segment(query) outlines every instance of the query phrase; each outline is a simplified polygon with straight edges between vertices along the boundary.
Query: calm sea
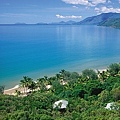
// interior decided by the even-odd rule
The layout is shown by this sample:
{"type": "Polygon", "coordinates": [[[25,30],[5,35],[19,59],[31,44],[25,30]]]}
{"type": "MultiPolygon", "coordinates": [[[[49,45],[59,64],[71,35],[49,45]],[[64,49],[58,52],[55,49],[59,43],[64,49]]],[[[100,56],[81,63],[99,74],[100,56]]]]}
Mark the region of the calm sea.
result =
{"type": "Polygon", "coordinates": [[[36,79],[45,75],[53,75],[63,69],[70,71],[75,71],[79,72],[87,68],[97,69],[101,69],[105,68],[110,64],[116,62],[120,62],[120,30],[118,29],[104,27],[92,26],[71,26],[67,25],[63,26],[55,25],[18,25],[4,26],[0,26],[0,85],[5,85],[7,89],[19,83],[23,76],[28,76],[34,79],[36,79]]]}

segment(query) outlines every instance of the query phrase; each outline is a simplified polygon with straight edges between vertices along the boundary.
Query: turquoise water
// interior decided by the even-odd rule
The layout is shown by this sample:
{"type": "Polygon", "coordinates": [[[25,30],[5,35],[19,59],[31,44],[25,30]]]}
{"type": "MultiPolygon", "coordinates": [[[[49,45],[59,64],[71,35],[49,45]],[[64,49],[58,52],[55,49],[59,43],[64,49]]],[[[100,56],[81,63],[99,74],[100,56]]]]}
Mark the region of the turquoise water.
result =
{"type": "Polygon", "coordinates": [[[105,68],[110,64],[116,62],[120,62],[120,30],[118,29],[104,27],[92,26],[73,26],[65,25],[67,26],[43,25],[33,25],[29,26],[23,25],[14,26],[16,25],[10,26],[0,26],[0,85],[5,85],[7,89],[14,86],[14,85],[19,83],[23,76],[28,76],[34,79],[41,77],[45,75],[53,75],[63,69],[71,71],[75,71],[79,72],[86,68],[92,68],[101,69],[105,68]]]}

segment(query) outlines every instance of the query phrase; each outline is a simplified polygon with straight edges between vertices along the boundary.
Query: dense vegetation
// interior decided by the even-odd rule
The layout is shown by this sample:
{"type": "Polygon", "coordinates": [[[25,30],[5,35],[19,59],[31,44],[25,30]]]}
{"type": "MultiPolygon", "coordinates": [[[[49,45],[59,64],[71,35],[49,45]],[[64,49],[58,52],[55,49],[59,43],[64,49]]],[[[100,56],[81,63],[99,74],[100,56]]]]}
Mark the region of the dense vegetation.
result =
{"type": "Polygon", "coordinates": [[[80,75],[76,72],[69,72],[61,69],[60,73],[59,73],[54,76],[49,78],[46,76],[42,78],[37,79],[37,82],[34,82],[31,78],[24,76],[20,83],[25,89],[25,92],[28,88],[32,90],[32,92],[25,97],[23,97],[19,91],[16,91],[16,96],[5,95],[1,94],[0,97],[0,120],[120,120],[120,64],[114,63],[116,64],[112,64],[108,67],[107,71],[100,72],[100,71],[95,72],[94,70],[88,69],[84,70],[80,75]],[[68,101],[68,105],[66,109],[61,109],[57,108],[53,109],[53,105],[57,100],[61,100],[62,99],[66,100],[68,101]],[[109,102],[113,102],[115,103],[117,107],[111,110],[105,109],[105,107],[109,102]],[[46,88],[47,84],[48,85],[52,86],[50,88],[46,88]],[[34,90],[39,89],[36,91],[34,90]]]}
{"type": "Polygon", "coordinates": [[[4,86],[0,86],[0,94],[3,94],[4,90],[4,86]]]}
{"type": "Polygon", "coordinates": [[[105,26],[109,27],[120,28],[120,18],[111,18],[113,19],[108,19],[104,21],[99,24],[101,26],[105,26]]]}

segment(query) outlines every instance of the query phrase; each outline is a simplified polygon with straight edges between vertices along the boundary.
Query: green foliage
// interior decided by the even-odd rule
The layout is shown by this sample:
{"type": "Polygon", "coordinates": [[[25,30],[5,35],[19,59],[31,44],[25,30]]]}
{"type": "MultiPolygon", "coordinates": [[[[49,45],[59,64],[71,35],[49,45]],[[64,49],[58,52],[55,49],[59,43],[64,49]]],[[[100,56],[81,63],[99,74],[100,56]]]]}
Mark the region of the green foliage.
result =
{"type": "Polygon", "coordinates": [[[112,64],[111,66],[110,64],[108,71],[102,75],[106,77],[98,77],[99,75],[95,71],[86,69],[88,70],[83,71],[81,76],[75,72],[70,72],[63,70],[59,71],[61,72],[55,76],[49,78],[49,77],[45,76],[42,78],[37,79],[37,83],[36,83],[30,78],[25,76],[20,82],[21,84],[25,89],[25,92],[28,88],[34,91],[32,93],[25,97],[19,95],[19,91],[16,91],[17,96],[3,95],[2,93],[0,96],[0,120],[119,120],[120,118],[120,85],[119,64],[112,64]],[[53,104],[57,101],[63,99],[68,100],[68,104],[66,109],[53,109],[53,104]],[[105,109],[105,107],[109,102],[113,102],[117,105],[116,109],[110,110],[105,109]],[[46,89],[46,85],[50,85],[53,86],[49,89],[46,89]],[[61,81],[66,83],[65,85],[61,84],[61,81]],[[40,90],[36,91],[33,90],[37,88],[40,90]]]}
{"type": "Polygon", "coordinates": [[[110,76],[109,77],[109,78],[105,80],[106,81],[102,84],[104,85],[104,89],[109,90],[107,91],[111,91],[113,87],[114,89],[116,86],[120,86],[120,76],[114,76],[116,77],[110,76]]]}
{"type": "Polygon", "coordinates": [[[0,94],[3,94],[4,93],[4,89],[5,87],[4,86],[0,86],[0,94]]]}
{"type": "Polygon", "coordinates": [[[82,72],[83,77],[85,77],[89,79],[96,80],[98,78],[97,74],[94,70],[90,69],[87,69],[83,71],[82,72]]]}
{"type": "Polygon", "coordinates": [[[113,96],[113,97],[115,100],[116,101],[120,100],[120,86],[117,88],[113,88],[111,92],[113,96]]]}
{"type": "Polygon", "coordinates": [[[111,76],[114,76],[118,74],[120,70],[120,64],[114,63],[115,64],[111,64],[108,69],[109,72],[111,76]]]}
{"type": "Polygon", "coordinates": [[[103,90],[98,96],[99,98],[98,99],[99,103],[100,101],[102,105],[103,105],[108,102],[112,99],[112,97],[109,91],[105,90],[103,90]]]}
{"type": "Polygon", "coordinates": [[[86,91],[81,89],[75,89],[74,91],[73,89],[72,96],[76,98],[77,97],[85,98],[84,97],[84,96],[86,93],[86,91]]]}
{"type": "Polygon", "coordinates": [[[90,80],[92,81],[88,81],[88,82],[85,86],[86,89],[89,93],[89,95],[97,95],[101,93],[101,92],[104,88],[103,89],[103,85],[100,81],[96,80],[97,81],[90,80]]]}

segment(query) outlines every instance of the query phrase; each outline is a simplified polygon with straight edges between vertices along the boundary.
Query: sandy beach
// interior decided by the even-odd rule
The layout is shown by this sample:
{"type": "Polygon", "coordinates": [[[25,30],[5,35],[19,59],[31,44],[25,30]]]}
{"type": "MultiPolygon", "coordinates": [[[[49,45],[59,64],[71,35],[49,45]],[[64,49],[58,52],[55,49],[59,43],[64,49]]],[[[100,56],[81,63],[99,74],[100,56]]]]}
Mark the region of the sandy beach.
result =
{"type": "MultiPolygon", "coordinates": [[[[20,93],[24,93],[24,88],[23,88],[18,85],[16,85],[16,86],[10,89],[4,90],[4,94],[11,95],[15,95],[16,90],[22,92],[20,93]]],[[[29,90],[26,91],[29,92],[29,90]]]]}

